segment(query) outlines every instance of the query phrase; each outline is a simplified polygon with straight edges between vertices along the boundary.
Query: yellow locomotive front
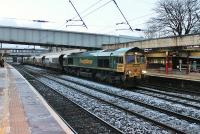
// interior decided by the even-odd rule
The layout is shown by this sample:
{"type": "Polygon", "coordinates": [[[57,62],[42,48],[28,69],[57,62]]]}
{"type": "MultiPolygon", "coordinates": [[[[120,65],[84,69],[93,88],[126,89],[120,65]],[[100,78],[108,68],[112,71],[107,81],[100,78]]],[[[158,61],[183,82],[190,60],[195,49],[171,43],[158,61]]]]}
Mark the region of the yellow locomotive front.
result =
{"type": "Polygon", "coordinates": [[[124,76],[124,77],[126,80],[129,79],[138,78],[139,80],[142,76],[142,75],[146,73],[146,59],[144,55],[144,54],[141,49],[137,48],[133,48],[126,52],[123,56],[123,64],[118,64],[117,67],[118,72],[122,72],[123,70],[124,76]]]}
{"type": "Polygon", "coordinates": [[[146,72],[146,59],[144,55],[142,53],[138,52],[130,52],[126,54],[124,58],[125,58],[125,75],[129,77],[130,78],[141,78],[142,74],[146,72]]]}

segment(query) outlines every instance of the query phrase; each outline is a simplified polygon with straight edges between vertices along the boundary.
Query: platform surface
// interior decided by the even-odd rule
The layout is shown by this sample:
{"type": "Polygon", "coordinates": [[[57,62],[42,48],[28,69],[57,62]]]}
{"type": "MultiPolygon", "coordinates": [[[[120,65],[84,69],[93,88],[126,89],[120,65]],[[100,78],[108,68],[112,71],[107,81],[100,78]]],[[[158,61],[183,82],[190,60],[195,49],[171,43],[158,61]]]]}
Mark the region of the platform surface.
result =
{"type": "Polygon", "coordinates": [[[148,69],[146,75],[149,76],[162,77],[169,78],[178,79],[185,80],[196,81],[200,82],[200,73],[195,72],[191,72],[187,73],[184,69],[184,71],[175,70],[171,71],[169,70],[167,74],[166,74],[165,70],[153,69],[148,69]]]}
{"type": "Polygon", "coordinates": [[[0,134],[63,134],[67,133],[71,134],[73,132],[69,128],[48,105],[44,100],[32,86],[10,65],[6,65],[4,68],[0,68],[0,134]]]}

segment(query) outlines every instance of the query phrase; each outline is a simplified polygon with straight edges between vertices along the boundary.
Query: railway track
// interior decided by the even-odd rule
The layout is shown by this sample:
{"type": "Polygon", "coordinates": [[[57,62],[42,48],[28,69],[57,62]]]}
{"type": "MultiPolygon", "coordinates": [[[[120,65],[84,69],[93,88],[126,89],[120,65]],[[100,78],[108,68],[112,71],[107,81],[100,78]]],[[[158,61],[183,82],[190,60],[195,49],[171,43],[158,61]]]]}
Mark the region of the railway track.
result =
{"type": "Polygon", "coordinates": [[[195,108],[200,110],[200,100],[193,98],[188,98],[187,96],[183,97],[180,93],[171,93],[164,91],[162,91],[151,88],[144,86],[138,86],[135,92],[139,92],[138,93],[144,94],[158,98],[169,101],[180,104],[191,107],[195,108]],[[193,104],[190,103],[195,103],[193,104]]]}
{"type": "Polygon", "coordinates": [[[101,133],[118,134],[122,134],[123,132],[115,127],[109,124],[90,112],[81,106],[74,102],[68,99],[62,94],[56,90],[54,89],[49,85],[40,82],[40,80],[33,75],[25,71],[18,68],[18,69],[25,77],[38,91],[47,101],[49,104],[69,125],[70,123],[71,128],[73,128],[75,133],[80,133],[89,134],[93,133],[94,134],[101,133]]]}
{"type": "Polygon", "coordinates": [[[183,105],[194,108],[199,109],[200,109],[200,97],[198,97],[188,98],[187,94],[185,94],[185,96],[179,93],[175,94],[177,93],[173,93],[157,90],[155,89],[142,86],[138,86],[138,88],[136,89],[130,90],[134,92],[143,94],[154,97],[164,100],[175,103],[183,105]],[[145,91],[147,92],[144,92],[145,91]]]}
{"type": "MultiPolygon", "coordinates": [[[[93,91],[97,91],[102,93],[107,94],[111,96],[113,96],[117,98],[119,98],[132,103],[133,102],[140,105],[145,106],[147,108],[148,108],[152,109],[157,110],[164,113],[169,114],[169,115],[178,117],[182,119],[184,119],[191,122],[200,123],[200,120],[193,117],[188,116],[184,115],[174,112],[170,111],[171,110],[164,109],[148,104],[146,104],[140,101],[132,99],[126,96],[116,94],[108,91],[100,90],[96,88],[95,88],[92,86],[83,84],[69,80],[63,79],[64,80],[68,81],[68,82],[77,84],[90,89],[90,90],[92,89],[93,91]]],[[[55,81],[61,84],[65,84],[63,85],[68,86],[71,88],[73,88],[73,86],[70,86],[64,83],[64,81],[62,82],[58,80],[53,79],[55,78],[57,76],[53,76],[54,78],[48,77],[46,77],[52,80],[56,80],[55,81]]]]}
{"type": "MultiPolygon", "coordinates": [[[[98,91],[99,92],[111,95],[112,96],[119,97],[117,98],[123,99],[130,102],[133,102],[146,107],[149,108],[158,110],[158,111],[166,113],[174,116],[175,115],[180,118],[188,121],[199,123],[199,120],[191,117],[185,116],[174,112],[168,111],[170,110],[165,110],[154,106],[145,104],[141,102],[134,100],[131,99],[123,96],[121,96],[104,91],[99,91],[100,90],[93,87],[86,85],[82,84],[72,81],[66,80],[72,83],[78,84],[87,88],[90,88],[90,90],[92,89],[96,91],[97,89],[98,91]]],[[[144,116],[145,115],[142,115],[136,112],[134,112],[125,108],[124,108],[117,106],[117,107],[126,111],[127,112],[131,113],[140,117],[140,118],[144,118],[144,119],[152,122],[156,124],[165,128],[169,129],[178,133],[185,133],[185,132],[172,127],[168,125],[164,124],[160,122],[144,116]]],[[[53,78],[52,78],[45,76],[45,77],[49,79],[54,80],[59,83],[69,87],[69,88],[73,88],[74,90],[78,90],[73,87],[74,86],[70,86],[66,84],[64,83],[66,82],[60,82],[59,80],[55,80],[55,77],[57,76],[53,76],[53,78]]],[[[82,91],[81,92],[91,96],[93,97],[96,97],[89,94],[82,91]]],[[[107,101],[106,102],[111,104],[112,105],[114,104],[107,101]]],[[[106,101],[102,99],[101,99],[102,101],[106,101]]],[[[61,80],[65,80],[67,79],[63,79],[61,80]]],[[[97,98],[97,97],[95,98],[99,99],[101,98],[97,98]]]]}
{"type": "MultiPolygon", "coordinates": [[[[76,89],[74,87],[67,84],[64,81],[68,81],[68,82],[76,84],[80,86],[82,86],[86,88],[90,88],[90,90],[97,91],[100,93],[102,93],[107,94],[111,96],[121,98],[119,99],[124,99],[126,101],[137,103],[139,105],[141,105],[147,108],[153,109],[157,109],[156,110],[164,113],[168,113],[170,115],[177,115],[175,116],[181,119],[186,120],[192,123],[194,122],[198,124],[200,120],[192,117],[190,117],[173,112],[165,110],[166,109],[161,109],[158,107],[148,105],[141,102],[136,101],[126,97],[127,96],[121,96],[114,94],[111,92],[106,91],[102,90],[100,91],[91,85],[83,84],[84,83],[75,82],[72,80],[67,79],[58,77],[54,75],[43,72],[44,73],[49,76],[42,76],[55,81],[56,81],[61,84],[69,87],[70,88],[74,88],[75,91],[76,89]],[[59,78],[61,80],[58,80],[59,78]],[[60,81],[62,81],[63,79],[63,82],[60,81]],[[57,80],[55,80],[56,78],[57,80]]],[[[118,108],[130,113],[131,113],[138,116],[139,117],[145,119],[145,120],[153,122],[153,123],[163,127],[164,128],[168,129],[177,133],[188,133],[187,131],[183,131],[183,130],[172,127],[173,125],[172,126],[168,125],[165,124],[148,117],[146,117],[143,115],[136,112],[131,111],[126,108],[121,108],[123,107],[118,106],[118,108]]],[[[81,92],[88,95],[89,95],[93,97],[96,97],[92,95],[91,94],[85,93],[82,90],[81,92]]],[[[109,103],[116,106],[116,105],[112,103],[107,101],[107,103],[109,103]]],[[[169,101],[171,101],[168,99],[164,99],[169,101]]],[[[199,107],[195,107],[194,105],[194,108],[198,108],[199,107]]],[[[100,99],[103,101],[106,101],[102,99],[100,99]]],[[[188,104],[187,106],[192,106],[188,104]]],[[[95,98],[99,99],[98,97],[95,98]]],[[[164,98],[159,98],[162,99],[164,98]]],[[[174,95],[173,97],[175,97],[174,95]]],[[[174,102],[176,102],[175,100],[174,102]]]]}
{"type": "MultiPolygon", "coordinates": [[[[151,127],[154,125],[152,123],[148,123],[142,120],[141,121],[141,122],[140,121],[140,119],[137,119],[138,117],[131,116],[130,118],[128,117],[123,117],[123,116],[127,116],[129,114],[125,113],[126,114],[122,113],[122,116],[118,115],[118,114],[115,113],[116,110],[113,111],[113,109],[110,105],[107,110],[108,110],[108,114],[113,113],[117,116],[118,119],[119,117],[120,122],[124,120],[123,119],[127,120],[127,121],[129,120],[133,123],[127,122],[125,122],[129,127],[127,131],[125,130],[124,132],[128,134],[128,133],[132,134],[133,133],[162,133],[166,134],[168,132],[162,128],[162,129],[161,128],[156,126],[155,127],[151,127]],[[161,129],[162,130],[159,130],[159,132],[155,132],[158,131],[158,130],[155,129],[160,129],[161,129]],[[152,126],[146,126],[144,125],[148,125],[149,124],[152,126]],[[128,131],[132,129],[134,131],[128,131]],[[141,123],[142,124],[138,124],[140,123],[141,123]],[[134,128],[137,127],[139,128],[134,128]],[[134,121],[135,120],[137,121],[134,121]]],[[[40,73],[39,70],[37,70],[37,73],[42,74],[47,74],[42,70],[40,73]]],[[[109,115],[108,119],[108,120],[112,122],[112,115],[109,115]]],[[[101,109],[97,110],[97,113],[101,113],[102,111],[100,110],[105,108],[102,107],[101,109]]],[[[63,88],[62,87],[59,83],[59,85],[55,85],[55,87],[63,88]]],[[[54,85],[55,83],[50,82],[49,85],[54,85]]],[[[105,110],[104,112],[103,110],[103,114],[106,114],[105,110]]],[[[65,88],[68,91],[71,89],[65,88]]],[[[87,103],[89,100],[90,99],[86,99],[87,103]]],[[[33,71],[33,69],[32,69],[28,71],[33,71]]],[[[172,129],[166,129],[170,131],[172,129]]],[[[70,96],[73,96],[71,93],[70,96]]],[[[120,111],[118,109],[118,112],[117,113],[120,111]]],[[[103,104],[104,106],[106,105],[104,104],[103,104]]],[[[116,124],[118,122],[117,120],[116,124]]],[[[125,126],[120,126],[123,127],[125,126]]],[[[78,96],[80,96],[79,94],[78,96]]]]}
{"type": "Polygon", "coordinates": [[[144,82],[142,83],[143,87],[156,88],[160,90],[165,91],[177,93],[183,93],[192,95],[196,95],[200,96],[200,91],[188,89],[189,90],[179,88],[167,87],[162,87],[161,85],[157,84],[158,85],[151,84],[147,82],[144,82]]]}
{"type": "MultiPolygon", "coordinates": [[[[145,104],[145,103],[135,99],[133,99],[129,97],[123,95],[119,95],[115,93],[114,93],[111,91],[100,90],[90,85],[84,84],[85,83],[76,82],[71,80],[58,77],[54,75],[53,74],[53,78],[48,77],[46,78],[52,79],[57,78],[68,81],[69,82],[77,84],[85,87],[88,88],[92,89],[93,91],[97,91],[103,93],[108,94],[112,96],[119,97],[117,98],[123,99],[127,101],[136,103],[140,105],[142,105],[148,108],[155,109],[161,112],[163,112],[171,115],[176,116],[182,119],[187,119],[185,120],[193,122],[197,123],[200,123],[200,120],[193,117],[188,116],[184,115],[174,112],[173,112],[169,110],[154,106],[149,104],[145,104]]],[[[179,104],[182,104],[192,107],[199,109],[200,107],[198,106],[193,105],[185,103],[182,103],[178,101],[172,101],[179,104]]],[[[66,84],[61,82],[56,80],[58,82],[62,84],[66,84]]],[[[173,100],[166,99],[165,100],[171,101],[173,100]]],[[[188,100],[192,100],[194,99],[190,99],[188,100]]],[[[162,97],[159,98],[163,99],[162,97]]],[[[200,102],[199,103],[200,105],[200,102]]]]}

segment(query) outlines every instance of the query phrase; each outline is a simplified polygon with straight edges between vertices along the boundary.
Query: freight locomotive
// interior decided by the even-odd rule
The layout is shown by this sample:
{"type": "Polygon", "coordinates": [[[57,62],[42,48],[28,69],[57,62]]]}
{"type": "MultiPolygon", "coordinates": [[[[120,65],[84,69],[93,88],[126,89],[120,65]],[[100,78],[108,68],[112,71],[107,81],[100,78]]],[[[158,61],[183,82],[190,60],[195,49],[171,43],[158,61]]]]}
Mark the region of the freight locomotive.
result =
{"type": "Polygon", "coordinates": [[[31,57],[24,60],[25,63],[27,63],[41,66],[51,68],[63,70],[68,73],[74,75],[94,78],[102,81],[106,81],[110,83],[116,83],[120,82],[131,81],[135,79],[141,79],[141,78],[146,71],[146,58],[145,58],[143,50],[140,49],[136,47],[134,48],[121,48],[113,50],[101,50],[81,52],[68,52],[67,54],[55,55],[46,55],[38,57],[31,57]]]}

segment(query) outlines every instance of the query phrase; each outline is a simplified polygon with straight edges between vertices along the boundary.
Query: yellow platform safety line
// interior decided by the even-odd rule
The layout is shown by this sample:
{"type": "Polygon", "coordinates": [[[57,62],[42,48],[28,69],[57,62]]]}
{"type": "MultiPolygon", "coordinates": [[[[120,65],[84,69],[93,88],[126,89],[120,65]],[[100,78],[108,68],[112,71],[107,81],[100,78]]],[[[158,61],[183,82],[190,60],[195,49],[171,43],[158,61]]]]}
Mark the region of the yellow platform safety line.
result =
{"type": "MultiPolygon", "coordinates": [[[[4,88],[6,89],[3,89],[3,114],[2,118],[3,117],[0,121],[0,134],[9,134],[10,132],[9,117],[9,95],[8,88],[4,88]]],[[[5,74],[6,78],[5,78],[6,80],[6,87],[8,87],[8,83],[7,82],[8,82],[8,78],[7,69],[5,69],[6,71],[6,76],[5,74]]]]}

